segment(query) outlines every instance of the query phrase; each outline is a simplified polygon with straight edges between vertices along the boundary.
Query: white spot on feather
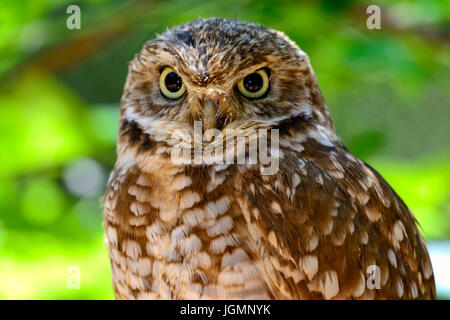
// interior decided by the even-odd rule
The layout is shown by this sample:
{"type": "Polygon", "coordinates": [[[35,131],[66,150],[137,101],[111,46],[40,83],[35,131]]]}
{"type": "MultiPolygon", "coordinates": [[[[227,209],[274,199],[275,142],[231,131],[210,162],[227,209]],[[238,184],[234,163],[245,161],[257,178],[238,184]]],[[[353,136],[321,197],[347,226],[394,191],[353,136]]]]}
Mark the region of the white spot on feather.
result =
{"type": "Polygon", "coordinates": [[[191,177],[183,175],[179,175],[174,178],[170,186],[170,189],[174,191],[179,191],[191,185],[192,184],[192,180],[191,177]]]}
{"type": "Polygon", "coordinates": [[[397,281],[396,286],[397,294],[400,299],[403,295],[404,291],[404,286],[402,280],[399,278],[397,281]]]}
{"type": "Polygon", "coordinates": [[[190,267],[195,268],[199,267],[205,270],[209,268],[211,265],[211,259],[209,255],[205,252],[200,252],[192,254],[184,259],[184,263],[188,264],[190,267]]]}
{"type": "Polygon", "coordinates": [[[413,282],[411,286],[411,295],[413,299],[417,298],[418,296],[418,290],[417,286],[415,282],[413,282]]]}
{"type": "Polygon", "coordinates": [[[117,233],[116,229],[112,227],[108,227],[107,230],[107,236],[109,240],[109,241],[113,246],[117,246],[117,233]]]}
{"type": "Polygon", "coordinates": [[[369,219],[371,222],[375,222],[379,220],[381,218],[381,214],[377,207],[375,206],[369,206],[371,207],[366,207],[365,210],[366,215],[369,219]]]}
{"type": "Polygon", "coordinates": [[[190,208],[196,203],[201,200],[201,199],[200,195],[196,192],[190,191],[191,190],[184,192],[180,199],[180,201],[179,205],[180,209],[185,209],[190,208]]]}
{"type": "Polygon", "coordinates": [[[127,261],[128,266],[131,271],[138,274],[143,277],[148,276],[151,272],[151,261],[149,258],[145,258],[133,259],[128,258],[127,261]]]}
{"type": "Polygon", "coordinates": [[[202,244],[201,240],[197,236],[193,234],[188,238],[183,239],[180,243],[180,250],[181,254],[185,255],[189,254],[193,252],[197,252],[201,249],[202,245],[202,244]]]}
{"type": "Polygon", "coordinates": [[[275,234],[274,231],[270,231],[269,235],[268,236],[268,240],[271,245],[276,248],[278,247],[277,239],[275,234]]]}
{"type": "Polygon", "coordinates": [[[163,233],[163,229],[162,225],[158,222],[155,222],[155,223],[151,225],[146,228],[146,234],[147,238],[150,243],[154,243],[160,239],[160,235],[163,233]]]}
{"type": "Polygon", "coordinates": [[[339,291],[339,285],[337,273],[333,270],[325,272],[325,278],[323,281],[323,290],[324,296],[327,300],[331,299],[337,295],[339,291]]]}
{"type": "Polygon", "coordinates": [[[278,202],[274,201],[271,204],[272,209],[277,213],[280,214],[282,214],[282,210],[280,204],[278,202]]]}
{"type": "Polygon", "coordinates": [[[132,240],[124,240],[122,243],[122,249],[128,257],[136,259],[141,255],[141,249],[139,245],[136,241],[132,240]]]}
{"type": "Polygon", "coordinates": [[[317,256],[313,255],[307,255],[301,258],[300,259],[299,264],[300,266],[307,276],[310,281],[313,277],[314,277],[318,270],[318,260],[317,256]]]}
{"type": "Polygon", "coordinates": [[[321,185],[323,185],[324,181],[323,183],[323,176],[320,174],[318,174],[315,178],[316,182],[321,185]]]}
{"type": "Polygon", "coordinates": [[[296,173],[295,173],[292,179],[292,184],[294,189],[300,184],[301,180],[298,174],[296,173]]]}
{"type": "Polygon", "coordinates": [[[232,267],[239,263],[245,262],[250,260],[244,250],[240,248],[236,248],[231,254],[227,253],[224,254],[221,261],[221,269],[223,270],[227,268],[232,267]]]}
{"type": "Polygon", "coordinates": [[[222,236],[215,239],[210,243],[210,249],[213,254],[223,253],[228,246],[234,246],[238,245],[239,242],[237,237],[233,235],[228,235],[226,236],[222,236]]]}
{"type": "Polygon", "coordinates": [[[401,220],[399,220],[395,223],[394,228],[394,234],[395,238],[399,241],[402,241],[404,237],[404,226],[401,220]]]}
{"type": "Polygon", "coordinates": [[[230,216],[225,216],[215,221],[215,223],[208,228],[207,231],[208,236],[213,237],[221,234],[225,234],[229,232],[232,228],[233,226],[233,222],[230,216]]]}
{"type": "Polygon", "coordinates": [[[425,278],[428,279],[433,275],[433,272],[432,267],[428,259],[423,262],[424,274],[425,278]]]}
{"type": "Polygon", "coordinates": [[[308,251],[312,251],[316,249],[318,245],[319,240],[318,236],[314,233],[310,236],[308,244],[308,251]]]}
{"type": "Polygon", "coordinates": [[[175,245],[189,233],[190,229],[191,228],[185,225],[180,225],[182,226],[179,226],[172,231],[171,237],[172,245],[175,245]]]}
{"type": "Polygon", "coordinates": [[[218,200],[214,202],[210,202],[206,204],[204,209],[205,209],[207,217],[210,218],[215,218],[220,215],[224,214],[228,209],[230,204],[230,200],[228,196],[223,196],[218,200]]]}
{"type": "Polygon", "coordinates": [[[144,215],[145,214],[149,212],[150,212],[150,206],[146,203],[139,202],[137,201],[133,201],[130,206],[130,211],[136,216],[144,215]]]}
{"type": "Polygon", "coordinates": [[[314,139],[321,144],[328,147],[334,147],[334,144],[331,142],[333,134],[329,130],[319,125],[317,126],[316,126],[314,130],[310,130],[309,132],[309,136],[314,139]]]}
{"type": "Polygon", "coordinates": [[[387,253],[388,257],[388,258],[392,266],[397,267],[397,260],[395,254],[392,249],[389,249],[388,254],[387,253]]]}
{"type": "Polygon", "coordinates": [[[191,226],[195,226],[202,222],[204,218],[204,211],[198,208],[194,208],[194,209],[186,211],[183,216],[183,220],[187,225],[191,226]]]}

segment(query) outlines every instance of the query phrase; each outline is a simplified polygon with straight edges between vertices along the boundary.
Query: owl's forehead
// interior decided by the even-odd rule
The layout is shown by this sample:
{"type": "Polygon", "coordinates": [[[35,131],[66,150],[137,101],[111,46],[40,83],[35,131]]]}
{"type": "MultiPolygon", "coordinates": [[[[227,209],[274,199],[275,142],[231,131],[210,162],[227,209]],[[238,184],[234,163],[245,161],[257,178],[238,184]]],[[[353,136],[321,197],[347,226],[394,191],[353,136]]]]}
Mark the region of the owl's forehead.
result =
{"type": "Polygon", "coordinates": [[[226,19],[213,18],[211,19],[200,19],[186,23],[170,29],[153,41],[149,42],[148,47],[157,52],[161,56],[172,62],[179,71],[189,75],[192,81],[204,84],[213,82],[220,83],[230,78],[229,75],[237,75],[243,70],[257,66],[269,66],[273,64],[300,62],[304,57],[304,53],[290,40],[282,33],[262,26],[258,24],[226,19]]]}

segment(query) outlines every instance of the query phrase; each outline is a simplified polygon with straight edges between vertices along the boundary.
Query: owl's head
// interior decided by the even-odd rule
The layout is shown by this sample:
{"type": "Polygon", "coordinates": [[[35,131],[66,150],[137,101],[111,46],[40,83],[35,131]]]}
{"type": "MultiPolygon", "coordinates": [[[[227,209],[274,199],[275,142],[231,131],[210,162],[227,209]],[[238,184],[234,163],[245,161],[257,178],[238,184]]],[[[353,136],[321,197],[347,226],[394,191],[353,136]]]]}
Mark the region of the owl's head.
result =
{"type": "Polygon", "coordinates": [[[121,114],[123,131],[141,132],[151,135],[164,129],[168,131],[178,128],[189,128],[193,126],[194,121],[201,121],[204,129],[213,129],[223,130],[230,127],[237,128],[262,123],[276,126],[288,122],[294,123],[301,121],[306,125],[316,123],[333,131],[333,126],[307,55],[283,33],[257,24],[225,19],[200,19],[174,27],[155,39],[146,43],[141,51],[129,65],[129,72],[123,93],[121,114]],[[136,128],[130,128],[130,123],[136,128]]]}

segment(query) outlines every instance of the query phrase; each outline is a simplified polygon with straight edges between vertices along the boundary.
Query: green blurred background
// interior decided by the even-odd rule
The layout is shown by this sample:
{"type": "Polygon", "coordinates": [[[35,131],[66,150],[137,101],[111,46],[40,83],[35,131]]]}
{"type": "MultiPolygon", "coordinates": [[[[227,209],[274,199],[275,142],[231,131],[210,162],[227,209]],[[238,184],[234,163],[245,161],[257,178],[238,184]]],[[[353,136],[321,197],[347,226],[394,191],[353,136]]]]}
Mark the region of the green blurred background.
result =
{"type": "Polygon", "coordinates": [[[381,172],[415,213],[431,249],[441,299],[450,297],[450,247],[446,239],[450,239],[450,69],[449,2],[444,0],[398,1],[250,1],[209,1],[203,0],[131,1],[1,0],[0,8],[0,299],[113,299],[108,258],[103,239],[100,199],[114,161],[120,99],[127,71],[127,64],[147,41],[167,28],[195,18],[217,16],[257,22],[283,31],[308,53],[335,122],[338,133],[351,151],[381,172]],[[368,4],[378,4],[382,10],[381,30],[369,30],[366,26],[368,4]],[[72,3],[81,7],[81,30],[68,30],[66,9],[72,3]],[[70,266],[78,266],[81,273],[81,288],[69,290],[70,266]]]}

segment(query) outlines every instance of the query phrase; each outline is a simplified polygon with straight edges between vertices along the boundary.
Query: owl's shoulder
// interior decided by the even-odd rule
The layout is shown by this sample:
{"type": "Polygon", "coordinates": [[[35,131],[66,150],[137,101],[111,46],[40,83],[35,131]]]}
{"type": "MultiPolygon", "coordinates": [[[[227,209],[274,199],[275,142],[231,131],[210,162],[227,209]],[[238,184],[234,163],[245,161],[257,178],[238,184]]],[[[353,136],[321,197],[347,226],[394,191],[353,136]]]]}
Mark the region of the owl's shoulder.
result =
{"type": "Polygon", "coordinates": [[[396,298],[402,297],[415,298],[434,297],[432,269],[423,238],[420,234],[414,216],[404,203],[379,173],[347,151],[343,146],[325,146],[317,142],[303,144],[301,151],[284,149],[278,173],[274,175],[262,176],[258,170],[250,170],[243,174],[241,181],[242,187],[235,196],[241,199],[243,213],[247,215],[250,228],[258,230],[258,241],[267,253],[277,273],[282,274],[285,280],[278,287],[288,287],[293,297],[311,298],[320,295],[326,298],[371,298],[375,297],[396,298]],[[380,290],[369,290],[366,285],[367,269],[374,265],[379,272],[380,290]]]}

